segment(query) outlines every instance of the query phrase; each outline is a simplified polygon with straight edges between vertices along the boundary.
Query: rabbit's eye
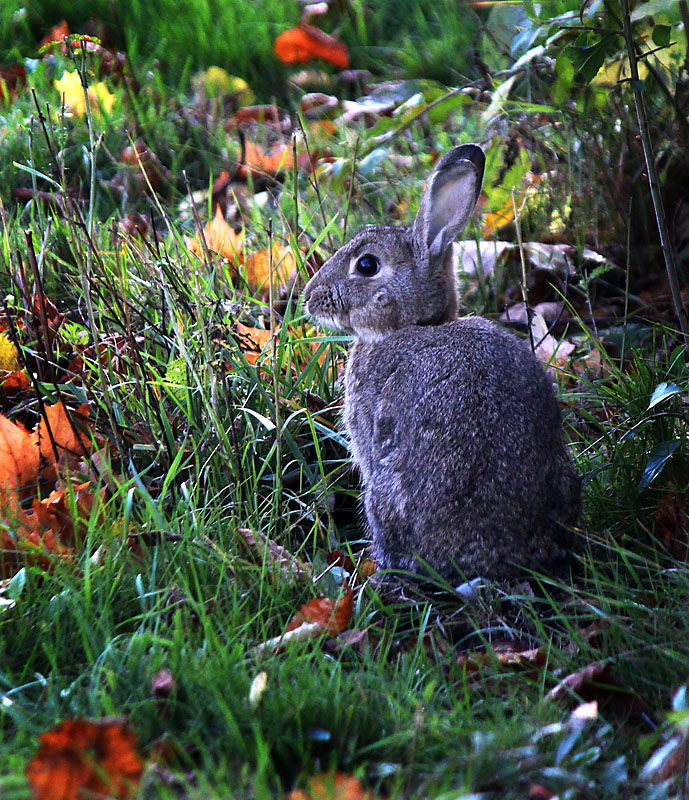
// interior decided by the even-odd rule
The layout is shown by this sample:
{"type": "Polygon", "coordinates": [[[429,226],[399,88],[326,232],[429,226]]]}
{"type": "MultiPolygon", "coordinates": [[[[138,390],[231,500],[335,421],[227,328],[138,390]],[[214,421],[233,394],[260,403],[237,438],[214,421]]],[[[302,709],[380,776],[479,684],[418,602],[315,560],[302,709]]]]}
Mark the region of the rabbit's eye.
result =
{"type": "Polygon", "coordinates": [[[370,277],[376,275],[380,268],[380,264],[377,258],[370,254],[364,254],[356,261],[356,272],[365,277],[370,277]]]}

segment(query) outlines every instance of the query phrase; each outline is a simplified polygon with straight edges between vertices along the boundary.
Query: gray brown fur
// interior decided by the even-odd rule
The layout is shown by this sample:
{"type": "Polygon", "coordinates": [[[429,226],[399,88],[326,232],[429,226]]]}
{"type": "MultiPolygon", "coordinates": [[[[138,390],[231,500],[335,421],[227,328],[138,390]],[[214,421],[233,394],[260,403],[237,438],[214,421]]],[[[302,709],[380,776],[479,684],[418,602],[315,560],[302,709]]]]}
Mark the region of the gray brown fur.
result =
{"type": "Polygon", "coordinates": [[[372,538],[374,556],[380,567],[425,572],[423,562],[445,577],[513,577],[535,568],[559,574],[566,567],[580,504],[580,483],[563,440],[559,408],[552,385],[526,344],[512,334],[481,318],[456,319],[457,301],[449,247],[471,216],[480,190],[484,161],[481,149],[468,144],[447,153],[430,176],[413,227],[371,227],[359,233],[323,265],[304,290],[309,314],[324,323],[356,334],[346,365],[344,421],[363,480],[365,513],[372,538]],[[373,257],[380,270],[373,276],[358,275],[363,255],[373,257]]]}

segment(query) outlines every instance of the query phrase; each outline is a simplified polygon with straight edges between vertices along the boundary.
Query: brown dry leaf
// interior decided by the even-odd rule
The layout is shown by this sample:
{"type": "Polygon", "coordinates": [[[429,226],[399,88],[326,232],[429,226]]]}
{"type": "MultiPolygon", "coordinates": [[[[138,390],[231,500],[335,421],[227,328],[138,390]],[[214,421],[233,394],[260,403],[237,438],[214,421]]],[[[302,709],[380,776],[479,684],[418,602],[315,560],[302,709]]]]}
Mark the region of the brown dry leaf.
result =
{"type": "Polygon", "coordinates": [[[677,559],[683,561],[689,561],[689,515],[683,498],[677,491],[669,489],[663,496],[658,504],[655,516],[655,534],[667,550],[677,559]]]}
{"type": "MultiPolygon", "coordinates": [[[[246,281],[252,290],[267,292],[270,278],[270,249],[265,249],[246,258],[244,267],[240,270],[240,274],[246,277],[246,281]]],[[[279,293],[287,285],[296,267],[296,261],[289,247],[273,244],[272,253],[273,282],[279,293]]]]}
{"type": "MultiPolygon", "coordinates": [[[[217,205],[215,215],[212,221],[205,226],[203,233],[208,249],[236,263],[240,263],[244,237],[243,232],[237,233],[225,220],[221,208],[217,205]]],[[[201,258],[203,257],[203,247],[197,234],[195,238],[184,236],[185,244],[190,251],[201,258]]]]}
{"type": "Polygon", "coordinates": [[[288,800],[373,800],[374,795],[363,790],[358,778],[338,772],[333,773],[326,773],[312,777],[305,790],[293,790],[288,796],[288,800]]]}
{"type": "Polygon", "coordinates": [[[287,632],[297,629],[304,623],[315,623],[325,630],[332,636],[336,636],[347,627],[351,619],[353,611],[353,594],[350,587],[346,587],[346,594],[337,601],[329,598],[315,599],[302,606],[300,610],[292,619],[286,627],[287,632]]]}
{"type": "Polygon", "coordinates": [[[501,666],[515,670],[537,671],[542,670],[548,665],[548,658],[547,653],[544,647],[527,650],[519,650],[517,645],[511,642],[493,644],[493,653],[470,653],[460,654],[457,659],[457,665],[469,676],[476,676],[485,668],[493,665],[497,662],[501,666]]]}
{"type": "Polygon", "coordinates": [[[284,577],[307,577],[311,575],[311,565],[303,562],[284,547],[278,544],[259,531],[254,531],[248,528],[241,528],[237,531],[241,535],[241,540],[257,563],[265,566],[268,571],[277,570],[284,577]]]}
{"type": "Polygon", "coordinates": [[[578,702],[574,695],[586,702],[596,701],[599,706],[624,716],[648,716],[651,712],[645,701],[630,689],[624,686],[614,674],[610,663],[604,662],[591,664],[576,672],[568,675],[546,694],[545,700],[559,700],[566,699],[578,702]]]}
{"type": "Polygon", "coordinates": [[[138,752],[136,738],[124,719],[108,718],[92,721],[77,718],[64,720],[56,729],[40,735],[40,750],[27,766],[26,774],[32,789],[34,800],[80,800],[85,796],[95,794],[118,798],[128,798],[137,787],[143,771],[143,764],[138,752]]]}
{"type": "Polygon", "coordinates": [[[323,59],[341,69],[347,69],[349,65],[347,48],[340,40],[323,32],[319,28],[302,23],[284,32],[277,37],[274,43],[274,50],[277,56],[283,63],[292,64],[303,64],[317,58],[323,59]]]}

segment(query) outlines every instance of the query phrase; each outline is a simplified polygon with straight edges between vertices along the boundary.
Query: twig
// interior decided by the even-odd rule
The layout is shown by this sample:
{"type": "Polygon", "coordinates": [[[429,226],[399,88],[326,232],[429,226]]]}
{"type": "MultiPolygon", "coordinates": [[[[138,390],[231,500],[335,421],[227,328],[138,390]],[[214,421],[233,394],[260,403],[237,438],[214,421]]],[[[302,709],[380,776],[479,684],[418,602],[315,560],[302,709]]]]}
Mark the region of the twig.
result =
{"type": "Polygon", "coordinates": [[[512,200],[518,247],[520,258],[522,275],[521,290],[523,299],[529,337],[532,352],[535,352],[536,347],[534,341],[532,322],[533,315],[528,302],[527,276],[526,273],[526,262],[522,237],[520,219],[520,214],[523,209],[523,203],[521,209],[517,210],[515,192],[512,188],[512,200]]]}
{"type": "Polygon", "coordinates": [[[683,336],[685,349],[689,348],[689,319],[682,301],[677,268],[668,229],[654,156],[649,127],[644,104],[643,95],[639,88],[639,77],[637,59],[630,17],[629,0],[621,0],[622,19],[627,53],[629,59],[632,87],[651,194],[667,273],[675,309],[683,336]]]}
{"type": "Polygon", "coordinates": [[[271,346],[272,379],[275,409],[276,478],[275,483],[276,501],[275,506],[277,519],[281,519],[282,497],[282,461],[281,438],[280,403],[277,354],[277,342],[274,289],[274,279],[273,224],[272,216],[268,220],[269,285],[269,297],[271,346]]]}

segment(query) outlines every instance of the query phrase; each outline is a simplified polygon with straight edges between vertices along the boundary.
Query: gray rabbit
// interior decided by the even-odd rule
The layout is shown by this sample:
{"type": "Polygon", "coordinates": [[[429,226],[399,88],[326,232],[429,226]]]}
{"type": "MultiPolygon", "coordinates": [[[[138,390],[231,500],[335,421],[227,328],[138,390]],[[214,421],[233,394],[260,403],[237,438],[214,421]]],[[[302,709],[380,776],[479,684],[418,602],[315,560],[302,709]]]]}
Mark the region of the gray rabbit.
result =
{"type": "Polygon", "coordinates": [[[479,197],[485,161],[482,149],[472,144],[453,148],[438,163],[428,181],[412,227],[369,226],[338,250],[309,282],[304,292],[308,313],[323,324],[355,334],[345,370],[344,421],[363,482],[365,513],[378,566],[428,575],[428,567],[447,578],[466,577],[511,578],[537,568],[557,575],[566,569],[580,504],[580,482],[563,440],[559,408],[551,382],[527,345],[511,333],[481,318],[457,319],[457,299],[450,246],[466,225],[479,197]]]}

